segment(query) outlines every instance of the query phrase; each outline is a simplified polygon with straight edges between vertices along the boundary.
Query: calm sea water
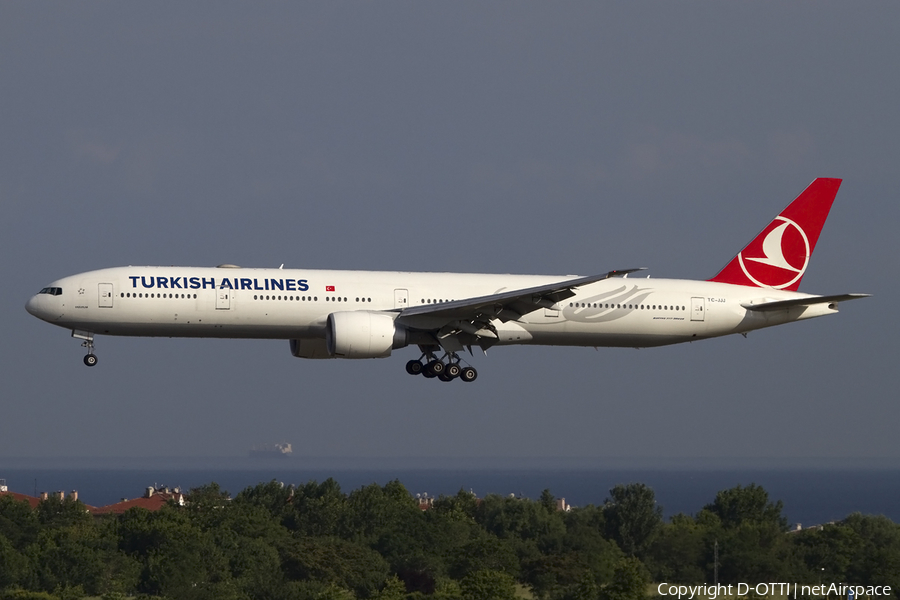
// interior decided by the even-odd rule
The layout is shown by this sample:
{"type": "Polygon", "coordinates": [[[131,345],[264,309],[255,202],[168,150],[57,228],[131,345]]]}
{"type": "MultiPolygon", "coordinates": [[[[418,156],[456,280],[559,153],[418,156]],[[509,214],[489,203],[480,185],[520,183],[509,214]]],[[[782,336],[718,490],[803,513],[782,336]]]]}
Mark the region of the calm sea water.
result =
{"type": "Polygon", "coordinates": [[[702,469],[698,470],[608,469],[583,469],[371,468],[301,468],[287,461],[275,460],[239,468],[173,466],[125,468],[53,468],[16,466],[6,469],[0,463],[0,478],[6,478],[9,490],[32,495],[40,491],[78,490],[80,499],[89,505],[102,506],[142,495],[147,486],[191,488],[214,481],[233,495],[247,487],[274,480],[288,484],[297,484],[334,478],[346,493],[373,482],[382,485],[394,479],[400,480],[410,492],[434,496],[455,494],[461,489],[483,496],[492,493],[537,498],[545,488],[575,506],[602,503],[615,484],[639,482],[652,487],[667,517],[680,512],[694,514],[714,499],[716,492],[738,485],[759,484],[767,490],[772,501],[784,501],[783,513],[791,523],[801,523],[805,526],[839,520],[854,512],[884,515],[900,523],[900,470],[892,469],[702,469]]]}

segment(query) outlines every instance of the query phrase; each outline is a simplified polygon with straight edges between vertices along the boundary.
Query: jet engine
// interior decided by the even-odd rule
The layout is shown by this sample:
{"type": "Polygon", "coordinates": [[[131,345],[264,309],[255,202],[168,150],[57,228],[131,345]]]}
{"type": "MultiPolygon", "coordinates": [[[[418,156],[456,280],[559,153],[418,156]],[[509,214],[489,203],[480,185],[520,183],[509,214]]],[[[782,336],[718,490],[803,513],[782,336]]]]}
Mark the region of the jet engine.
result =
{"type": "Polygon", "coordinates": [[[302,338],[300,339],[290,339],[290,346],[291,352],[294,357],[312,359],[326,359],[337,358],[328,352],[325,339],[321,338],[302,338]]]}
{"type": "Polygon", "coordinates": [[[392,349],[405,347],[409,343],[406,329],[396,326],[393,315],[379,312],[359,311],[334,312],[328,316],[326,330],[326,346],[330,355],[339,358],[381,358],[390,356],[392,349]]]}

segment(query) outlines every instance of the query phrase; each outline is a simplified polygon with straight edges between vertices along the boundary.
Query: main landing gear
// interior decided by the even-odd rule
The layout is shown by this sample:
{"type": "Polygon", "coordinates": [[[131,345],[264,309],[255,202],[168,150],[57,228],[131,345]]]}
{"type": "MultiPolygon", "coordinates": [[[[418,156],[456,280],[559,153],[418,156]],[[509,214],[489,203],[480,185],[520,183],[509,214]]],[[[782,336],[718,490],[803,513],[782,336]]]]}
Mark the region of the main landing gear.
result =
{"type": "Polygon", "coordinates": [[[72,337],[83,340],[81,346],[87,348],[88,354],[84,357],[83,361],[86,366],[91,367],[96,366],[98,359],[94,352],[93,334],[91,333],[79,331],[72,331],[72,337]]]}
{"type": "Polygon", "coordinates": [[[422,375],[427,378],[437,378],[442,381],[448,382],[458,378],[464,382],[473,382],[477,377],[477,371],[472,366],[461,366],[459,356],[455,353],[447,353],[443,359],[437,359],[433,354],[429,353],[422,355],[419,360],[410,360],[406,365],[406,372],[412,375],[422,375]],[[425,358],[427,362],[422,363],[425,358]]]}

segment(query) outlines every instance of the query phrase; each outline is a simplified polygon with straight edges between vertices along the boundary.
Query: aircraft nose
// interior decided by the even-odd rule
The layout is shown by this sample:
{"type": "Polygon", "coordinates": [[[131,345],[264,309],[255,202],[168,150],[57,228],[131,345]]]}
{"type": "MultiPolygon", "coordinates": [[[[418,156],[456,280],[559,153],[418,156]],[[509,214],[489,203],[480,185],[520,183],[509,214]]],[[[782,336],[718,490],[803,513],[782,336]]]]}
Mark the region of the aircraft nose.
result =
{"type": "Polygon", "coordinates": [[[25,306],[26,310],[34,316],[39,316],[38,312],[39,312],[38,304],[37,295],[33,295],[27,302],[25,306]]]}

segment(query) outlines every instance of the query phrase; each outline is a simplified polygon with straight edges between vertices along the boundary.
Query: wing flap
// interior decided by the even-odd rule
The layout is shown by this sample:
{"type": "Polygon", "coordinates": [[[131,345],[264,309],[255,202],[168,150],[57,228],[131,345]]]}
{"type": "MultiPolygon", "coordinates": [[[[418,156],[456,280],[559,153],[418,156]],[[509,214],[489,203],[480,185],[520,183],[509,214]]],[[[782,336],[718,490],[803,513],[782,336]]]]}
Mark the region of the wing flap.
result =
{"type": "Polygon", "coordinates": [[[751,311],[768,311],[783,310],[800,306],[806,306],[852,300],[872,296],[868,294],[850,293],[852,294],[844,294],[824,296],[812,296],[787,300],[763,302],[758,304],[745,303],[740,305],[744,308],[751,311]]]}

